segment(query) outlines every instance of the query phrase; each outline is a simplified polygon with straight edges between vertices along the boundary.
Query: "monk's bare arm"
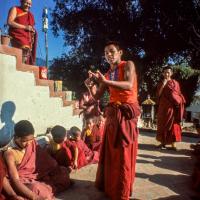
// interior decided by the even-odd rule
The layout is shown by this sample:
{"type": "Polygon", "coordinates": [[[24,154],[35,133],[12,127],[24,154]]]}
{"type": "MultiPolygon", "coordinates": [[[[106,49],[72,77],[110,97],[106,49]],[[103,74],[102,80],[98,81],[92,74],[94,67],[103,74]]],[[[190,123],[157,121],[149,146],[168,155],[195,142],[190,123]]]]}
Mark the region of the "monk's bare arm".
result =
{"type": "Polygon", "coordinates": [[[89,72],[91,77],[92,76],[95,77],[98,81],[107,87],[113,87],[124,90],[132,90],[134,83],[135,83],[134,80],[136,76],[135,67],[134,63],[131,61],[127,61],[127,63],[124,70],[124,81],[121,81],[107,80],[105,76],[98,71],[99,72],[95,73],[89,72]]]}
{"type": "Polygon", "coordinates": [[[74,161],[75,169],[77,169],[78,165],[78,148],[76,146],[75,148],[74,161]]]}
{"type": "Polygon", "coordinates": [[[6,163],[7,163],[8,171],[10,179],[13,184],[14,189],[20,193],[23,196],[29,199],[34,200],[36,199],[36,195],[27,187],[22,183],[20,181],[18,172],[16,166],[14,158],[12,151],[8,150],[7,150],[4,155],[6,163]]]}
{"type": "Polygon", "coordinates": [[[134,82],[134,78],[136,77],[135,66],[133,62],[131,61],[127,61],[127,63],[124,70],[124,81],[116,81],[108,80],[104,80],[104,84],[106,84],[108,86],[114,87],[119,89],[126,90],[132,90],[134,82]]]}
{"type": "Polygon", "coordinates": [[[16,7],[14,7],[10,9],[7,20],[7,24],[12,27],[14,28],[23,29],[29,31],[33,31],[34,33],[34,30],[32,26],[28,25],[26,26],[22,24],[20,24],[16,22],[15,21],[15,20],[17,16],[17,12],[16,7]]]}
{"type": "Polygon", "coordinates": [[[101,83],[100,82],[98,89],[96,91],[92,89],[94,88],[92,87],[88,87],[89,91],[91,94],[93,98],[97,100],[101,98],[102,94],[103,95],[107,88],[105,84],[101,83]]]}
{"type": "Polygon", "coordinates": [[[3,182],[3,188],[7,195],[13,199],[18,200],[23,200],[25,199],[17,195],[11,186],[7,178],[8,177],[4,177],[3,182]]]}

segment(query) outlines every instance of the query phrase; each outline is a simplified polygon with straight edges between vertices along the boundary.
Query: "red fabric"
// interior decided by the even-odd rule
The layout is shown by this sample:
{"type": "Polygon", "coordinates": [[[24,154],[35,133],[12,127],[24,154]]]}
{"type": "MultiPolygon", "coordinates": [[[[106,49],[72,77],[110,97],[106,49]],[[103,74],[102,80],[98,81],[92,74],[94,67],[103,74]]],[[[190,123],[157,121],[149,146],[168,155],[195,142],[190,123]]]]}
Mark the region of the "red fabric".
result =
{"type": "Polygon", "coordinates": [[[92,141],[91,148],[93,151],[97,151],[100,152],[100,150],[102,142],[104,131],[104,126],[97,127],[99,126],[95,125],[93,128],[92,133],[92,141]]]}
{"type": "Polygon", "coordinates": [[[94,99],[91,94],[87,91],[88,92],[84,92],[81,97],[79,101],[79,108],[84,110],[80,113],[80,115],[83,114],[84,118],[87,119],[91,117],[98,116],[99,116],[100,112],[101,112],[99,106],[99,101],[94,99]],[[85,107],[87,108],[84,108],[85,107]]]}
{"type": "Polygon", "coordinates": [[[44,150],[37,146],[36,145],[35,141],[26,147],[26,151],[23,159],[21,163],[17,168],[19,174],[20,180],[21,181],[25,184],[34,192],[40,196],[46,198],[50,199],[54,199],[54,194],[63,191],[67,188],[68,188],[70,183],[69,178],[67,171],[67,169],[63,167],[59,167],[56,161],[44,150]]]}
{"type": "Polygon", "coordinates": [[[137,148],[138,130],[136,126],[137,119],[138,113],[132,113],[133,110],[138,110],[138,107],[134,108],[130,105],[128,105],[132,109],[128,111],[133,114],[125,116],[123,111],[120,110],[119,106],[110,105],[106,109],[105,113],[106,117],[104,137],[103,140],[97,172],[96,179],[96,186],[100,189],[104,191],[109,196],[111,200],[129,200],[129,197],[132,191],[132,186],[134,181],[135,175],[135,164],[136,162],[137,148]],[[132,118],[126,118],[130,116],[132,118]],[[127,132],[126,127],[128,127],[127,132]]]}
{"type": "Polygon", "coordinates": [[[0,200],[4,200],[5,199],[2,193],[3,185],[3,180],[6,175],[5,165],[4,164],[1,153],[0,154],[0,200]]]}
{"type": "MultiPolygon", "coordinates": [[[[17,28],[10,27],[9,30],[9,34],[16,43],[19,44],[20,48],[24,47],[22,46],[27,46],[30,48],[31,52],[31,56],[29,62],[28,60],[28,64],[35,64],[36,56],[37,35],[37,33],[35,30],[35,34],[26,30],[17,28]]],[[[26,26],[29,25],[34,26],[35,24],[35,22],[33,14],[30,12],[24,12],[20,7],[16,7],[17,11],[17,16],[15,20],[15,22],[26,26]]]]}
{"type": "MultiPolygon", "coordinates": [[[[135,75],[134,80],[134,84],[132,90],[121,90],[114,87],[109,87],[110,98],[110,102],[117,102],[117,101],[125,103],[133,103],[137,102],[137,78],[135,75]]],[[[114,79],[112,80],[117,81],[123,81],[124,79],[124,67],[125,67],[127,62],[125,61],[121,61],[121,63],[116,67],[114,74],[115,72],[114,79]]],[[[110,73],[111,75],[111,69],[105,74],[106,79],[111,80],[110,73]]]]}
{"type": "Polygon", "coordinates": [[[77,140],[79,141],[74,141],[75,143],[78,148],[78,168],[80,168],[88,164],[93,164],[98,162],[99,160],[99,153],[95,151],[90,150],[84,142],[83,140],[77,140]]]}
{"type": "MultiPolygon", "coordinates": [[[[160,97],[159,98],[158,106],[157,121],[157,134],[156,139],[162,143],[163,144],[172,144],[173,142],[177,142],[181,141],[181,128],[180,123],[183,117],[185,100],[182,94],[181,95],[180,87],[178,82],[174,80],[169,80],[171,81],[168,81],[164,88],[160,97]]],[[[162,84],[162,83],[159,83],[158,88],[158,92],[160,88],[162,84]]]]}
{"type": "Polygon", "coordinates": [[[61,144],[61,149],[56,152],[53,156],[55,158],[59,165],[61,165],[67,167],[71,166],[72,168],[74,167],[73,164],[74,159],[73,155],[75,154],[75,145],[73,145],[73,143],[69,141],[66,141],[61,144]]]}

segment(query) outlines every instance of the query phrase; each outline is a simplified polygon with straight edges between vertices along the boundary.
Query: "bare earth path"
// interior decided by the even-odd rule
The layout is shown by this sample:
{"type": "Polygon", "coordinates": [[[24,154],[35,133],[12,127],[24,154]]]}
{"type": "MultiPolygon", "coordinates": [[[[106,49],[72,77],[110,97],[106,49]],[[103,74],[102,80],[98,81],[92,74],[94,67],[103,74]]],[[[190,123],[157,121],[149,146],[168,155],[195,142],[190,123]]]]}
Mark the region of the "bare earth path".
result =
{"type": "MultiPolygon", "coordinates": [[[[176,152],[172,150],[159,150],[155,148],[156,142],[154,133],[147,133],[142,132],[144,133],[140,133],[139,140],[139,148],[137,160],[136,171],[136,177],[133,194],[135,198],[143,200],[190,200],[190,196],[194,194],[191,189],[191,175],[193,168],[195,160],[191,155],[190,144],[195,143],[200,139],[197,138],[183,137],[183,141],[177,145],[179,151],[176,152]]],[[[103,193],[99,192],[94,186],[95,175],[96,171],[97,165],[89,165],[76,172],[71,173],[71,178],[74,179],[75,183],[71,188],[57,197],[57,200],[108,200],[103,193]]]]}

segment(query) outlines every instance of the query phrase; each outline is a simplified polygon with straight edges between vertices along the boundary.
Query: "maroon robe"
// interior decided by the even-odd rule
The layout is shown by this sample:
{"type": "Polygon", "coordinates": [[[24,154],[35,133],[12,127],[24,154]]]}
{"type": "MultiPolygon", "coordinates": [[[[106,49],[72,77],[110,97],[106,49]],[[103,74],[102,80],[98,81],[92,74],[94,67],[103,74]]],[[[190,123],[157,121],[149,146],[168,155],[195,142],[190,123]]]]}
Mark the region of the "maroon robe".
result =
{"type": "MultiPolygon", "coordinates": [[[[162,143],[163,144],[172,144],[173,142],[177,142],[181,141],[181,128],[180,123],[183,117],[184,108],[185,100],[182,94],[181,93],[180,87],[178,82],[172,79],[168,81],[166,85],[165,85],[161,94],[158,101],[157,125],[157,134],[156,139],[162,143]]],[[[163,83],[159,83],[158,86],[157,90],[158,92],[163,83]]]]}
{"type": "Polygon", "coordinates": [[[91,148],[93,151],[97,151],[100,152],[100,150],[102,142],[104,131],[104,126],[97,127],[99,126],[95,125],[94,126],[92,130],[92,139],[91,148]]]}
{"type": "Polygon", "coordinates": [[[136,124],[137,124],[137,119],[140,113],[140,110],[138,104],[123,104],[119,106],[114,104],[110,104],[105,111],[106,120],[105,124],[103,141],[100,156],[97,172],[96,179],[96,185],[99,189],[104,191],[109,196],[111,200],[129,200],[129,196],[131,195],[133,182],[135,177],[135,163],[136,163],[138,131],[136,124]]]}
{"type": "Polygon", "coordinates": [[[17,166],[18,173],[20,178],[20,181],[23,183],[35,193],[40,196],[46,198],[50,199],[54,199],[54,194],[61,192],[68,188],[70,184],[69,175],[66,168],[64,167],[59,167],[56,161],[43,149],[36,145],[35,141],[34,141],[26,147],[26,151],[22,161],[19,166],[17,166]]]}
{"type": "Polygon", "coordinates": [[[99,153],[95,151],[93,151],[90,149],[88,147],[84,142],[83,140],[77,140],[79,141],[74,141],[74,142],[78,148],[78,168],[80,168],[88,164],[94,164],[98,162],[99,160],[99,153]]]}
{"type": "Polygon", "coordinates": [[[64,141],[61,145],[61,149],[60,149],[52,154],[52,155],[58,163],[58,164],[66,167],[70,167],[74,168],[74,158],[76,145],[72,143],[73,142],[66,140],[68,141],[64,141]]]}
{"type": "Polygon", "coordinates": [[[2,193],[3,185],[3,179],[5,178],[6,174],[5,166],[3,162],[2,156],[0,153],[0,200],[4,200],[5,199],[2,193]]]}
{"type": "MultiPolygon", "coordinates": [[[[27,62],[27,64],[35,64],[36,56],[37,35],[37,34],[36,30],[35,33],[22,29],[10,27],[9,30],[9,34],[11,37],[11,43],[13,40],[13,46],[19,48],[24,48],[26,47],[30,49],[31,50],[31,54],[30,58],[27,62]]],[[[24,12],[20,7],[16,7],[17,13],[17,17],[15,18],[15,22],[23,25],[28,26],[29,25],[33,27],[35,24],[35,22],[33,14],[30,12],[24,12]]]]}

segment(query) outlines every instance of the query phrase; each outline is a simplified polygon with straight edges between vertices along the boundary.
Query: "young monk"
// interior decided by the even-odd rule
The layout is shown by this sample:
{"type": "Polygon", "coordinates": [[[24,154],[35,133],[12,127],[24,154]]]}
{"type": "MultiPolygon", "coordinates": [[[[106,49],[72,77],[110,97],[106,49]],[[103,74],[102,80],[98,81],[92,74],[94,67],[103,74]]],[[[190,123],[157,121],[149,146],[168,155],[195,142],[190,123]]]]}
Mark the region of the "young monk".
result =
{"type": "Polygon", "coordinates": [[[180,142],[181,140],[181,130],[180,121],[181,123],[183,117],[185,100],[184,97],[181,92],[179,84],[176,80],[172,79],[173,72],[171,67],[169,66],[165,66],[163,70],[163,78],[157,87],[158,106],[157,121],[157,134],[156,138],[160,143],[159,148],[164,149],[166,144],[167,145],[172,145],[172,150],[177,150],[175,144],[175,142],[180,142]]]}
{"type": "Polygon", "coordinates": [[[51,131],[52,139],[51,139],[49,144],[47,148],[51,155],[55,158],[59,165],[65,166],[66,167],[70,169],[70,171],[77,168],[78,164],[77,165],[78,159],[78,148],[71,142],[67,139],[66,129],[64,127],[57,125],[51,129],[51,131]]]}
{"type": "Polygon", "coordinates": [[[80,168],[88,164],[93,164],[98,162],[99,158],[99,153],[95,151],[94,152],[90,150],[81,138],[81,132],[79,128],[75,126],[71,127],[70,131],[69,131],[72,137],[72,141],[77,145],[78,149],[78,168],[80,168]]]}
{"type": "Polygon", "coordinates": [[[88,88],[95,99],[99,99],[108,88],[110,95],[109,103],[104,112],[106,117],[105,132],[101,150],[96,179],[96,186],[100,189],[106,192],[107,195],[113,200],[128,200],[131,193],[135,175],[135,168],[137,149],[137,141],[138,137],[137,120],[140,113],[137,97],[137,77],[134,63],[131,61],[124,61],[121,59],[123,52],[118,43],[114,41],[111,41],[106,44],[104,48],[105,57],[110,66],[110,68],[105,76],[97,70],[96,74],[89,71],[89,77],[85,82],[88,88]],[[99,83],[99,87],[96,93],[93,89],[93,85],[91,80],[95,78],[99,83]]]}
{"type": "Polygon", "coordinates": [[[93,138],[92,133],[93,135],[93,130],[95,123],[94,124],[94,119],[90,117],[91,118],[86,119],[86,127],[83,129],[82,134],[82,138],[83,140],[90,149],[92,149],[92,145],[93,143],[92,138],[93,140],[92,136],[93,138]]]}
{"type": "Polygon", "coordinates": [[[14,131],[14,139],[10,144],[8,150],[4,154],[5,160],[8,167],[8,171],[10,179],[14,189],[22,196],[27,199],[34,200],[49,200],[54,199],[54,195],[68,188],[70,184],[69,175],[68,170],[64,167],[59,167],[57,163],[45,150],[41,149],[39,145],[37,147],[34,137],[34,130],[33,126],[30,122],[26,120],[22,120],[15,124],[14,131]]]}
{"type": "Polygon", "coordinates": [[[96,151],[100,152],[100,150],[103,138],[104,132],[104,128],[105,120],[103,116],[101,114],[97,119],[97,121],[93,128],[92,133],[92,142],[91,147],[93,148],[90,148],[94,151],[96,151]]]}
{"type": "Polygon", "coordinates": [[[0,152],[0,200],[21,200],[25,199],[21,197],[16,194],[16,193],[11,186],[6,176],[6,166],[4,164],[3,157],[2,159],[2,155],[0,152]],[[2,192],[3,190],[5,194],[3,196],[2,192]]]}

